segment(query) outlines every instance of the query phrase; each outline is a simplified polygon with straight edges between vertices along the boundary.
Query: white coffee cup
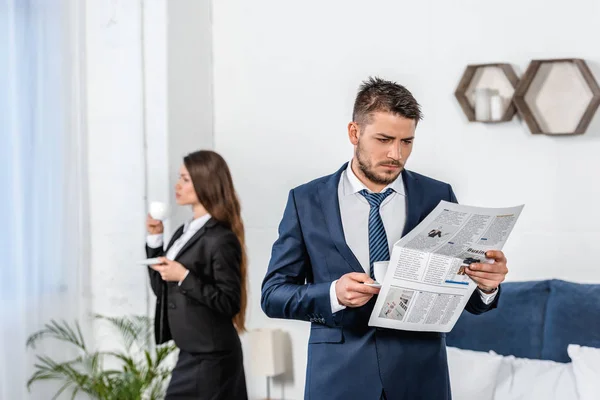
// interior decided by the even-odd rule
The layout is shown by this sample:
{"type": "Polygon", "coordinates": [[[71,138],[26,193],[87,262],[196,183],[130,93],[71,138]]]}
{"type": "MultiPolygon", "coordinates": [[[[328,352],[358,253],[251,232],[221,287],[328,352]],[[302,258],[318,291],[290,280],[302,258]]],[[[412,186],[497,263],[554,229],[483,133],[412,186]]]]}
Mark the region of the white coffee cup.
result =
{"type": "Polygon", "coordinates": [[[386,275],[389,263],[389,261],[379,261],[373,263],[374,274],[375,280],[379,283],[383,283],[383,281],[386,275]]]}
{"type": "Polygon", "coordinates": [[[169,206],[165,203],[157,201],[154,201],[150,203],[149,207],[149,211],[150,215],[153,219],[160,220],[165,220],[168,216],[169,210],[169,206]]]}

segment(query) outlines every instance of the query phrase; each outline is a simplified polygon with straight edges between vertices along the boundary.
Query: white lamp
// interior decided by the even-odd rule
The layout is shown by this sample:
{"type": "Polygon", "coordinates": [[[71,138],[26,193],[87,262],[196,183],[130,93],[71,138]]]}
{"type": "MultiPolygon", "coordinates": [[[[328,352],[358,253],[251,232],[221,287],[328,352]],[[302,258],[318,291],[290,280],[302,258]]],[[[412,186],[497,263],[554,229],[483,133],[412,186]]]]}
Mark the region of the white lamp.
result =
{"type": "Polygon", "coordinates": [[[270,381],[272,377],[285,373],[285,334],[282,330],[276,329],[257,329],[250,331],[251,363],[252,373],[267,377],[267,399],[270,399],[270,381]]]}

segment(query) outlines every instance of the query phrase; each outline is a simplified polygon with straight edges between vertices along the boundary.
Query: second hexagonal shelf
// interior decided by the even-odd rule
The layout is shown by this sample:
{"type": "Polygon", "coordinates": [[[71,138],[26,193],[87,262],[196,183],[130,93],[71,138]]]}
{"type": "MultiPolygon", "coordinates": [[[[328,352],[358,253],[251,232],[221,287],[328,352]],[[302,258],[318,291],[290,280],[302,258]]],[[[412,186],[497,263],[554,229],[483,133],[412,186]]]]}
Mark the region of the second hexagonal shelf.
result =
{"type": "Polygon", "coordinates": [[[557,135],[580,134],[585,132],[600,103],[600,88],[585,61],[581,59],[551,59],[547,60],[532,60],[515,92],[513,100],[519,113],[524,120],[533,134],[546,134],[557,135]]]}
{"type": "Polygon", "coordinates": [[[487,64],[468,65],[455,92],[455,96],[469,121],[492,123],[510,121],[517,112],[512,102],[512,98],[519,81],[518,77],[510,64],[504,63],[491,63],[487,64]]]}

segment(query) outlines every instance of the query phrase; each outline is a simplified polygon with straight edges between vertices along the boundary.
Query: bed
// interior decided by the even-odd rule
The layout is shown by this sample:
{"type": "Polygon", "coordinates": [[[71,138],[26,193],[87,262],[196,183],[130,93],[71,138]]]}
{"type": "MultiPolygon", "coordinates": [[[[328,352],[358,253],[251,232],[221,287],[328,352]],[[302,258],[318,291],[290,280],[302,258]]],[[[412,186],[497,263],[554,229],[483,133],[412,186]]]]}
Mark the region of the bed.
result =
{"type": "Polygon", "coordinates": [[[559,280],[544,280],[540,281],[512,282],[502,284],[502,294],[497,309],[477,316],[464,312],[451,332],[447,334],[448,358],[454,400],[472,399],[483,400],[537,399],[600,400],[600,284],[581,284],[559,280]]]}

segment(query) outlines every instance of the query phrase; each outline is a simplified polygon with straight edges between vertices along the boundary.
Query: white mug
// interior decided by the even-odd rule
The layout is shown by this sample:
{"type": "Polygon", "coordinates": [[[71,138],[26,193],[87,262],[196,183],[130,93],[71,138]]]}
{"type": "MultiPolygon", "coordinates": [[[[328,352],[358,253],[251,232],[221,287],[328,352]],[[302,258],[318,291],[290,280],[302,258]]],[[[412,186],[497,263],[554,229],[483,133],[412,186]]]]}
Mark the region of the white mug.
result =
{"type": "Polygon", "coordinates": [[[154,201],[150,203],[149,207],[149,211],[150,215],[153,219],[160,220],[165,220],[168,216],[169,211],[169,207],[166,203],[155,201],[154,201]]]}
{"type": "Polygon", "coordinates": [[[501,120],[504,113],[504,106],[503,99],[499,94],[495,94],[490,97],[490,119],[496,121],[501,120]]]}
{"type": "Polygon", "coordinates": [[[379,283],[383,283],[383,281],[386,275],[389,263],[389,261],[379,261],[373,263],[374,274],[375,280],[379,283]]]}
{"type": "Polygon", "coordinates": [[[490,120],[490,98],[494,92],[490,89],[484,88],[476,88],[474,93],[475,101],[475,117],[476,121],[486,121],[490,120]]]}

